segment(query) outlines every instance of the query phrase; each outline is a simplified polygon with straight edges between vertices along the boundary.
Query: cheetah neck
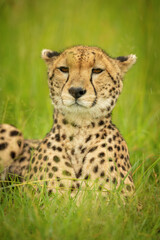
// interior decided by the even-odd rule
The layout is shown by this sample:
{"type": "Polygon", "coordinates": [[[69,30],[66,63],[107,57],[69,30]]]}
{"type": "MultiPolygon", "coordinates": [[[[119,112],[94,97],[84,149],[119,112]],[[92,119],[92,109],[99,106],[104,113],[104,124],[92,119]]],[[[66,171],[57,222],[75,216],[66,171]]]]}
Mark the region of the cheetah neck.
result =
{"type": "Polygon", "coordinates": [[[72,115],[67,115],[63,114],[57,110],[55,110],[54,115],[54,125],[59,125],[67,131],[68,127],[70,132],[71,131],[75,132],[76,128],[78,130],[83,128],[84,129],[88,129],[88,131],[93,131],[93,128],[97,127],[96,128],[96,129],[100,128],[100,129],[104,126],[112,124],[111,121],[111,114],[105,115],[107,116],[102,116],[98,118],[89,118],[88,120],[87,116],[81,116],[78,118],[72,117],[72,115]]]}

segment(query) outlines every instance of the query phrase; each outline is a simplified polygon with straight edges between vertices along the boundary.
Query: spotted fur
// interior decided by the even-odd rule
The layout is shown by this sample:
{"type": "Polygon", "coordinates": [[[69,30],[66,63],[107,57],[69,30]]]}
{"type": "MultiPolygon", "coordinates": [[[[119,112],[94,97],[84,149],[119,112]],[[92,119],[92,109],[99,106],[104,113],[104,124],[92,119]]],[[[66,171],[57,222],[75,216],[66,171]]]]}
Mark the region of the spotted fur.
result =
{"type": "Polygon", "coordinates": [[[46,183],[49,193],[54,192],[58,189],[60,191],[69,189],[73,192],[80,187],[92,186],[96,181],[99,190],[108,191],[119,187],[122,181],[124,184],[123,193],[128,194],[133,191],[134,185],[131,174],[131,166],[129,160],[129,155],[126,143],[116,127],[111,120],[111,113],[123,88],[123,77],[130,67],[135,63],[136,59],[135,55],[129,55],[125,57],[111,58],[104,51],[99,48],[82,46],[77,46],[67,49],[61,53],[54,52],[46,49],[42,51],[42,57],[46,62],[48,69],[48,82],[51,99],[54,105],[54,123],[51,130],[42,141],[37,142],[24,140],[21,133],[16,129],[9,125],[1,125],[0,130],[0,163],[8,172],[17,174],[24,178],[28,178],[31,180],[41,180],[46,183]],[[31,150],[37,146],[31,159],[31,150]]]}

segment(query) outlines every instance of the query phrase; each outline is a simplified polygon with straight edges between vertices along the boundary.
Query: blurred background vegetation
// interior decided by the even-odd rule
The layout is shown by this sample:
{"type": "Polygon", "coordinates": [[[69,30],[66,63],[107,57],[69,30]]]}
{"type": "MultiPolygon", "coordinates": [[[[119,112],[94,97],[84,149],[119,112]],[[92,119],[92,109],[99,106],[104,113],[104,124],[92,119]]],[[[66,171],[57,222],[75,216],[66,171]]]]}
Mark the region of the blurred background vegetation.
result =
{"type": "Polygon", "coordinates": [[[126,55],[133,53],[137,55],[138,59],[136,64],[127,74],[125,78],[123,92],[113,113],[113,122],[117,125],[128,144],[131,155],[131,162],[135,163],[139,158],[143,158],[146,162],[151,163],[159,156],[160,143],[160,135],[159,131],[160,119],[160,51],[159,42],[160,44],[160,2],[157,0],[136,0],[132,1],[124,0],[117,0],[113,1],[105,0],[64,0],[60,1],[56,0],[0,0],[0,122],[4,122],[14,124],[24,132],[25,137],[30,138],[40,138],[44,137],[45,133],[51,129],[52,121],[53,107],[49,98],[49,94],[47,82],[46,66],[40,57],[41,51],[44,48],[60,51],[70,46],[80,44],[101,47],[112,56],[126,55]]]}

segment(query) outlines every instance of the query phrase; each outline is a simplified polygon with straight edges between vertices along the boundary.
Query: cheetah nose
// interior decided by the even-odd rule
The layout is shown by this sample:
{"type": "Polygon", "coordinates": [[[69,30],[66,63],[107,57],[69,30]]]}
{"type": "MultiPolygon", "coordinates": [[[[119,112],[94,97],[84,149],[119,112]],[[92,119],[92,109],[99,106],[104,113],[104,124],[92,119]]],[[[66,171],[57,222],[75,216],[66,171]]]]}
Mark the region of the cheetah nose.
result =
{"type": "Polygon", "coordinates": [[[86,90],[79,87],[78,88],[72,87],[68,90],[71,95],[76,99],[80,98],[82,96],[86,93],[86,90]]]}

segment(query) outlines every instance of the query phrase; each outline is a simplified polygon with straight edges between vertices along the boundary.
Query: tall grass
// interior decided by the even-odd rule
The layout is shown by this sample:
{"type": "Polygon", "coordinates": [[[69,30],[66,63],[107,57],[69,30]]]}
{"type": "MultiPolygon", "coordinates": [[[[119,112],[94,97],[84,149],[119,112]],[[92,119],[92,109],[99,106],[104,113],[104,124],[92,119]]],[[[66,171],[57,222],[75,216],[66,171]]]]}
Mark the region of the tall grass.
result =
{"type": "Polygon", "coordinates": [[[160,69],[159,65],[160,59],[159,35],[160,23],[159,19],[160,13],[160,4],[158,0],[145,0],[137,1],[117,0],[113,1],[101,0],[88,1],[80,0],[45,1],[39,0],[0,0],[0,122],[7,122],[15,125],[23,131],[26,138],[42,138],[49,131],[52,124],[52,116],[53,110],[50,99],[47,85],[46,68],[40,57],[40,53],[43,48],[49,48],[53,50],[60,51],[67,47],[79,44],[99,46],[114,57],[121,55],[136,54],[138,59],[136,64],[125,77],[123,92],[113,113],[113,122],[117,125],[128,144],[133,168],[133,176],[136,187],[136,194],[124,205],[116,202],[117,197],[111,193],[110,200],[107,204],[99,195],[98,201],[93,191],[86,193],[82,202],[77,206],[75,200],[57,195],[50,199],[43,193],[39,199],[28,191],[24,191],[22,186],[1,190],[0,221],[0,239],[87,239],[160,239],[160,188],[159,184],[160,168],[159,164],[160,148],[160,134],[159,130],[160,114],[160,69]],[[141,203],[141,210],[137,206],[141,203]]]}

